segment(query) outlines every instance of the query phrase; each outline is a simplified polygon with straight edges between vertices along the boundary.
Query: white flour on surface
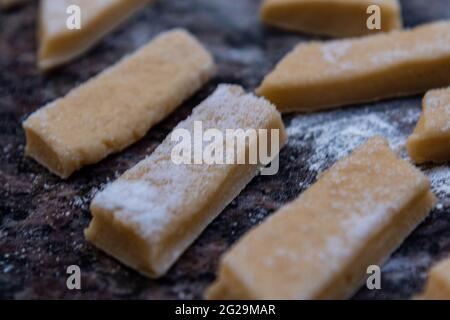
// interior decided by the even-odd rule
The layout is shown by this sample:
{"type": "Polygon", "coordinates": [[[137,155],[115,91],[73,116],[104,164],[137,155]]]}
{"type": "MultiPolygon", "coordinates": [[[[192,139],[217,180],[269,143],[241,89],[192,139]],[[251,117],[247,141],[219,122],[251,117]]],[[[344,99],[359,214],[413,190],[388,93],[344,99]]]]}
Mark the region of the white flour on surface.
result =
{"type": "MultiPolygon", "coordinates": [[[[403,132],[399,123],[394,119],[399,118],[403,125],[408,125],[413,129],[420,115],[420,110],[415,108],[407,110],[405,117],[405,111],[397,108],[387,110],[381,111],[372,111],[368,109],[354,112],[341,110],[328,112],[300,115],[293,118],[287,129],[289,136],[288,147],[309,150],[309,155],[305,160],[306,168],[317,175],[331,166],[338,160],[348,155],[369,138],[377,135],[382,136],[388,140],[392,148],[399,153],[402,158],[409,160],[405,147],[410,132],[403,132]]],[[[450,167],[446,165],[438,165],[436,166],[427,166],[421,169],[430,179],[433,190],[440,199],[442,209],[442,202],[450,200],[450,167]]]]}
{"type": "Polygon", "coordinates": [[[389,121],[385,115],[373,112],[375,113],[369,113],[346,115],[344,117],[334,118],[331,113],[308,115],[301,115],[292,120],[291,124],[287,129],[290,138],[288,144],[295,144],[295,147],[302,147],[307,148],[310,143],[313,149],[307,163],[309,170],[319,173],[326,169],[336,161],[348,155],[369,138],[377,135],[382,136],[388,139],[392,147],[396,150],[402,149],[406,141],[406,137],[396,126],[396,124],[389,121]]]}
{"type": "Polygon", "coordinates": [[[424,171],[431,180],[432,188],[435,193],[439,198],[444,199],[450,200],[450,167],[447,165],[440,166],[432,167],[424,170],[424,171]]]}

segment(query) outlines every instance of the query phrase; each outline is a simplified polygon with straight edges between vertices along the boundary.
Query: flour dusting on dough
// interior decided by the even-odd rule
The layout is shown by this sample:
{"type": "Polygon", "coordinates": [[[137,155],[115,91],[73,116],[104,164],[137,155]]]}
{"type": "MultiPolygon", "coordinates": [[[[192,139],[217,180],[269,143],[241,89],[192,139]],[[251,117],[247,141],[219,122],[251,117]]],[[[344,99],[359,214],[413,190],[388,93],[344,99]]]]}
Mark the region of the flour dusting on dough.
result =
{"type": "MultiPolygon", "coordinates": [[[[410,160],[404,146],[420,115],[420,108],[408,109],[407,113],[399,108],[383,110],[370,107],[362,111],[353,112],[347,109],[303,115],[298,115],[293,118],[287,129],[289,136],[288,147],[299,149],[311,149],[309,155],[305,160],[307,169],[318,175],[336,162],[349,154],[369,138],[378,135],[385,137],[390,143],[391,147],[400,154],[403,159],[410,160]],[[411,128],[409,132],[405,132],[404,125],[411,128]],[[401,115],[400,122],[396,119],[401,115]]],[[[439,211],[444,208],[443,204],[448,203],[450,196],[450,166],[445,164],[438,166],[425,166],[419,167],[430,179],[433,190],[440,200],[440,204],[436,207],[439,211]]]]}

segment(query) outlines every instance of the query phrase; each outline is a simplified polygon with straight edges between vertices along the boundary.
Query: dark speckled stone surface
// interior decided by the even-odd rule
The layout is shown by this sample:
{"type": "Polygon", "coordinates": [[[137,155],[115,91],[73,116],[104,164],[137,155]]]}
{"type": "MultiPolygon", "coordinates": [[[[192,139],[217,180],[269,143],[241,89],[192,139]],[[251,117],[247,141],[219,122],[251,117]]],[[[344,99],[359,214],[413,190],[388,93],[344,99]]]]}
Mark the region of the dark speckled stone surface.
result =
{"type": "MultiPolygon", "coordinates": [[[[49,75],[40,75],[35,67],[36,42],[35,37],[37,5],[32,3],[0,15],[0,298],[7,299],[17,298],[148,299],[182,299],[201,298],[204,290],[213,280],[220,255],[244,233],[278,208],[294,198],[316,179],[316,173],[311,172],[306,165],[314,147],[296,148],[295,143],[287,146],[281,154],[281,169],[278,175],[271,177],[257,177],[226,209],[188,250],[164,278],[156,281],[144,278],[86,243],[82,231],[90,222],[89,202],[97,190],[149,154],[180,120],[188,116],[192,108],[213,91],[220,82],[237,83],[250,90],[254,89],[276,62],[297,43],[312,38],[263,27],[256,16],[260,0],[164,0],[150,6],[101,42],[97,47],[81,58],[49,75]],[[66,181],[61,181],[32,160],[24,157],[24,135],[20,124],[30,113],[46,103],[65,94],[76,85],[83,82],[146,42],[160,32],[175,27],[188,28],[212,51],[219,65],[219,72],[216,78],[163,122],[150,131],[145,138],[122,153],[110,157],[96,165],[85,168],[66,181]],[[73,264],[80,265],[82,272],[82,291],[69,291],[66,287],[66,267],[73,264]]],[[[450,254],[450,198],[446,192],[440,195],[441,204],[430,216],[406,241],[383,268],[382,290],[372,291],[362,289],[355,295],[356,299],[406,299],[420,291],[426,277],[426,271],[432,263],[450,254]]],[[[353,107],[327,113],[334,122],[353,114],[364,113],[368,108],[382,114],[395,109],[390,117],[399,123],[400,130],[405,136],[413,129],[413,123],[402,124],[401,118],[409,112],[420,112],[420,96],[370,105],[363,108],[353,107]]],[[[450,2],[446,0],[404,0],[403,4],[405,25],[412,26],[430,21],[450,18],[450,2]]],[[[284,118],[287,125],[300,116],[290,115],[284,118]]],[[[330,159],[327,167],[335,160],[330,159]]]]}

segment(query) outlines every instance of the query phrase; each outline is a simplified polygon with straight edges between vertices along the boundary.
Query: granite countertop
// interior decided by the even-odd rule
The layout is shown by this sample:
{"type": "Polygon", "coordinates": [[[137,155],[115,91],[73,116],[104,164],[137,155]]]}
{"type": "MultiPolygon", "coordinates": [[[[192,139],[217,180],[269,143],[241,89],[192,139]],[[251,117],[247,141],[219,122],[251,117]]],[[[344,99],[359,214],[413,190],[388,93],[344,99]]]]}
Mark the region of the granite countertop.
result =
{"type": "MultiPolygon", "coordinates": [[[[96,249],[84,240],[83,231],[90,222],[89,202],[96,192],[153,151],[177,123],[188,116],[194,106],[210,94],[218,83],[237,83],[252,91],[281,57],[300,41],[318,39],[261,26],[257,16],[260,0],[164,0],[148,7],[78,60],[48,75],[42,75],[35,69],[37,3],[31,3],[0,15],[0,298],[135,299],[182,299],[201,298],[206,287],[214,280],[219,258],[223,252],[253,226],[259,223],[284,204],[293,199],[315,181],[317,174],[348,153],[372,134],[385,135],[400,153],[404,153],[404,141],[415,125],[420,113],[421,96],[386,101],[308,115],[288,115],[283,117],[291,139],[281,154],[279,175],[256,177],[248,186],[206,230],[186,252],[166,276],[158,280],[147,279],[96,249]],[[218,76],[164,121],[152,129],[143,139],[120,154],[109,157],[100,163],[83,169],[66,181],[61,180],[24,155],[25,136],[20,124],[30,113],[46,103],[59,97],[136,49],[160,32],[176,27],[186,27],[202,41],[215,56],[219,66],[218,76]],[[82,274],[82,290],[69,291],[66,286],[66,267],[73,264],[80,266],[82,274]]],[[[422,289],[429,266],[450,254],[450,172],[448,164],[436,167],[421,167],[429,176],[440,201],[427,220],[418,227],[382,268],[382,290],[360,289],[354,299],[408,299],[422,289]]],[[[404,0],[402,4],[406,27],[450,17],[450,2],[446,0],[404,0]]]]}

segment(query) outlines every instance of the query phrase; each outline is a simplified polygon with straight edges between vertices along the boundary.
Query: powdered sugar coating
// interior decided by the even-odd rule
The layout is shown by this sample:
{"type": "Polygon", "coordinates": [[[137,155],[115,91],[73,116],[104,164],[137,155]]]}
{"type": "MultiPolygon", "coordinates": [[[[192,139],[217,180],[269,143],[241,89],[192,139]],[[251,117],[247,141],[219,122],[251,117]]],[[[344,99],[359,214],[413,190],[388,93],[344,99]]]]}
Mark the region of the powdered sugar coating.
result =
{"type": "MultiPolygon", "coordinates": [[[[174,147],[178,142],[172,141],[170,134],[150,156],[143,160],[117,180],[110,185],[94,199],[92,206],[107,210],[122,222],[133,225],[143,237],[157,241],[162,233],[166,231],[169,225],[182,216],[188,216],[206,205],[211,195],[215,193],[228,176],[232,166],[223,164],[202,165],[188,164],[175,164],[171,158],[171,153],[174,147]]],[[[258,98],[250,94],[245,94],[241,88],[236,86],[221,85],[212,95],[197,107],[189,118],[177,125],[176,129],[188,129],[192,134],[195,121],[202,121],[203,129],[214,128],[224,131],[227,129],[266,128],[273,119],[279,115],[274,106],[262,98],[258,98]]]]}

